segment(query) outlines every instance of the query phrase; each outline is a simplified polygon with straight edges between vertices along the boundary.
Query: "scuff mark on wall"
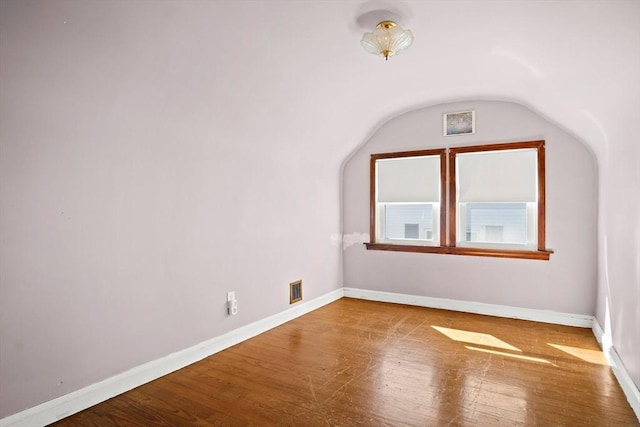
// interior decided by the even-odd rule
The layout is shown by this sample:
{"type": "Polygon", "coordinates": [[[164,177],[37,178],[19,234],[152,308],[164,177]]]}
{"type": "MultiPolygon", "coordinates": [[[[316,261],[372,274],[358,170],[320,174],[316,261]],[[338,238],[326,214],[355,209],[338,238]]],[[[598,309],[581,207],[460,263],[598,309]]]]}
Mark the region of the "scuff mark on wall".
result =
{"type": "Polygon", "coordinates": [[[345,250],[351,246],[358,244],[364,243],[370,241],[370,235],[367,233],[360,233],[354,232],[354,233],[343,235],[335,233],[330,236],[330,239],[333,245],[337,246],[342,242],[342,249],[345,250]]]}
{"type": "Polygon", "coordinates": [[[345,250],[351,246],[358,244],[364,243],[370,241],[370,235],[367,233],[359,233],[355,232],[353,233],[344,235],[342,239],[343,250],[345,250]]]}

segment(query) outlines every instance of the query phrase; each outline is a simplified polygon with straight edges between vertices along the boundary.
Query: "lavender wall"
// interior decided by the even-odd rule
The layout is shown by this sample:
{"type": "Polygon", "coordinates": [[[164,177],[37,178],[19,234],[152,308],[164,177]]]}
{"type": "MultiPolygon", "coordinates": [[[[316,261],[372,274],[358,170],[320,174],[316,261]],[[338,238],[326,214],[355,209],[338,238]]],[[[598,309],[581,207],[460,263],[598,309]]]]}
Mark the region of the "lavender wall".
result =
{"type": "Polygon", "coordinates": [[[343,209],[345,234],[367,234],[369,229],[369,155],[374,153],[497,142],[509,142],[546,139],[547,213],[547,246],[555,252],[549,261],[542,261],[376,251],[367,251],[362,244],[353,244],[344,250],[344,286],[433,297],[479,302],[562,312],[594,315],[596,300],[596,242],[597,174],[594,159],[590,151],[576,139],[548,121],[524,107],[513,103],[492,101],[477,101],[438,105],[409,112],[387,122],[349,159],[344,168],[344,198],[343,209]],[[442,113],[476,109],[477,130],[474,135],[442,137],[442,113]]]}
{"type": "MultiPolygon", "coordinates": [[[[617,129],[605,135],[612,140],[625,143],[610,143],[603,152],[601,157],[602,170],[600,182],[598,260],[598,293],[596,317],[605,334],[603,338],[603,348],[607,351],[612,345],[619,355],[625,368],[638,388],[640,388],[640,123],[629,116],[629,129],[617,129]]],[[[640,109],[640,95],[637,98],[640,109]]]]}
{"type": "MultiPolygon", "coordinates": [[[[321,144],[293,130],[286,138],[274,128],[274,115],[264,113],[264,105],[254,102],[264,74],[240,77],[224,70],[240,58],[214,39],[232,32],[211,26],[219,14],[215,2],[199,3],[199,8],[182,7],[180,2],[2,2],[1,62],[0,205],[1,224],[0,323],[0,419],[289,308],[289,282],[303,279],[305,301],[332,291],[340,284],[340,249],[334,237],[339,231],[339,164],[343,154],[316,152],[297,142],[321,144]],[[224,304],[228,290],[236,291],[240,314],[227,318],[224,304]]],[[[271,90],[282,93],[276,77],[271,78],[271,90]]],[[[272,105],[273,110],[286,111],[284,106],[272,105]]]]}

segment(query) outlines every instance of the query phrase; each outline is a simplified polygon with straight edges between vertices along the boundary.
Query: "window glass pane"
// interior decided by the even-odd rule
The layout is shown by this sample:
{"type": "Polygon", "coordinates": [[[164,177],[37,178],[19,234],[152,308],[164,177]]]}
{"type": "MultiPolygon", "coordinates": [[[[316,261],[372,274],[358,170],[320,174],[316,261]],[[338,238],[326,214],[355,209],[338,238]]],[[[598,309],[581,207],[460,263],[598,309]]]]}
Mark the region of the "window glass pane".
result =
{"type": "Polygon", "coordinates": [[[527,207],[527,203],[466,203],[466,228],[464,236],[466,242],[508,243],[517,244],[528,244],[528,228],[527,207]]]}
{"type": "Polygon", "coordinates": [[[433,240],[434,230],[433,204],[385,204],[384,208],[385,214],[385,239],[408,239],[429,240],[433,240]]]}

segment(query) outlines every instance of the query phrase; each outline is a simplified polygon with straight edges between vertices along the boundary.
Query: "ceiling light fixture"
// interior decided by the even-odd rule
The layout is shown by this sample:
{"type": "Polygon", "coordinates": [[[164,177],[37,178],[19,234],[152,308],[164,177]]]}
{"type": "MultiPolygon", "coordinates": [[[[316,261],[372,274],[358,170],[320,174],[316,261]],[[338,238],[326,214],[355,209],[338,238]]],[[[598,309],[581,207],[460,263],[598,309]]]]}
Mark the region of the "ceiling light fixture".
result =
{"type": "Polygon", "coordinates": [[[368,52],[377,55],[381,55],[387,60],[392,56],[400,53],[411,45],[413,41],[413,36],[410,30],[405,30],[400,27],[393,21],[383,21],[378,24],[373,32],[368,32],[364,34],[361,43],[364,49],[368,52]]]}

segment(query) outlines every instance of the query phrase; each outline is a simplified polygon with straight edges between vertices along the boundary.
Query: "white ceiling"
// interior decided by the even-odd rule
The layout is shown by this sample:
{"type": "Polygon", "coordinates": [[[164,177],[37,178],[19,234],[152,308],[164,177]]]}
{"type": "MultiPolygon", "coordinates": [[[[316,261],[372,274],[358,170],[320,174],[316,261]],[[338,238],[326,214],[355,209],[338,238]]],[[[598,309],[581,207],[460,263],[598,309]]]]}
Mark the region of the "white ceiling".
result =
{"type": "Polygon", "coordinates": [[[216,76],[208,90],[231,100],[232,108],[249,115],[251,125],[262,135],[269,134],[292,143],[326,149],[343,158],[383,121],[406,110],[445,101],[476,98],[513,100],[529,106],[576,134],[602,156],[616,129],[628,127],[640,105],[640,2],[634,1],[409,1],[403,2],[361,1],[256,1],[252,2],[212,2],[211,13],[193,13],[184,7],[176,17],[175,40],[188,31],[188,38],[199,46],[183,46],[191,51],[188,58],[196,64],[198,55],[216,57],[216,76]],[[415,43],[407,52],[387,62],[365,53],[358,44],[366,26],[385,16],[384,9],[414,33],[415,43]],[[178,25],[180,20],[189,20],[190,26],[178,25]]]}
{"type": "Polygon", "coordinates": [[[56,63],[54,56],[66,58],[58,70],[61,84],[72,77],[78,90],[93,92],[104,101],[114,103],[123,115],[137,115],[149,99],[185,121],[201,123],[235,144],[266,145],[271,149],[285,148],[303,156],[326,154],[325,160],[340,162],[387,118],[417,107],[464,99],[497,99],[517,101],[542,113],[590,144],[601,158],[614,134],[633,125],[638,132],[636,116],[640,106],[640,1],[613,1],[273,1],[217,1],[37,2],[26,8],[20,1],[4,5],[15,16],[28,15],[28,23],[17,19],[2,21],[6,31],[13,34],[13,25],[28,39],[57,34],[33,62],[34,69],[56,63]],[[359,43],[363,32],[371,30],[376,20],[391,17],[414,32],[415,44],[407,51],[387,62],[364,52],[359,43]],[[106,100],[101,90],[105,90],[113,97],[106,100]]]}

